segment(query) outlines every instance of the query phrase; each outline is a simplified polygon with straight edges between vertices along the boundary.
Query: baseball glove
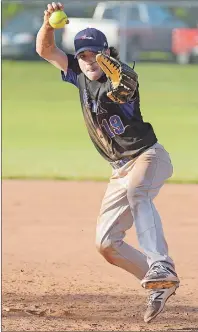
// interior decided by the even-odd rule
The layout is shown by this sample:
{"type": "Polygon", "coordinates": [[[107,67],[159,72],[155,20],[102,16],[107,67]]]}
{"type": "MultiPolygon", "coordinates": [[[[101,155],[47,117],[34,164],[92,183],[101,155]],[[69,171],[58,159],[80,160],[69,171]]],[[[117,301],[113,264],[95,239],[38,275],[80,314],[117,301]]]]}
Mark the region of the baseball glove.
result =
{"type": "Polygon", "coordinates": [[[106,94],[113,101],[119,103],[126,103],[132,100],[137,87],[138,81],[138,76],[132,68],[118,60],[103,53],[96,54],[96,60],[99,65],[103,71],[109,79],[111,83],[112,90],[106,94]]]}

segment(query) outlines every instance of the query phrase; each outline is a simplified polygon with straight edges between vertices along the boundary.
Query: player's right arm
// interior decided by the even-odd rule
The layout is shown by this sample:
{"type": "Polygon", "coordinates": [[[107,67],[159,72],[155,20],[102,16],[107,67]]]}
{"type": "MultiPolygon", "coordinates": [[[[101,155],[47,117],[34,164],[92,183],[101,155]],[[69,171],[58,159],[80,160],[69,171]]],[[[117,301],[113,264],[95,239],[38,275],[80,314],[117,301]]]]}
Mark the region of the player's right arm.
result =
{"type": "Polygon", "coordinates": [[[36,50],[39,55],[59,69],[65,72],[66,74],[68,67],[68,58],[66,54],[60,49],[55,45],[54,29],[50,26],[49,22],[49,18],[52,13],[57,10],[64,10],[62,4],[53,2],[52,4],[48,4],[47,8],[48,9],[44,11],[44,21],[37,35],[36,42],[36,50]]]}

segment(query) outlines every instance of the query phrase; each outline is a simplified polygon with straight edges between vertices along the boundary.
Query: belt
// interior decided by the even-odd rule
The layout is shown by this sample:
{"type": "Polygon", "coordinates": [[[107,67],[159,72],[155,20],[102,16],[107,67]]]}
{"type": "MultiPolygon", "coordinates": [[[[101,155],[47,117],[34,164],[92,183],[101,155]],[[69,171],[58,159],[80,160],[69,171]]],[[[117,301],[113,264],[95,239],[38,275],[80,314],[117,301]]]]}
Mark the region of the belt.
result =
{"type": "Polygon", "coordinates": [[[110,162],[110,164],[114,169],[118,169],[125,165],[125,164],[133,159],[133,157],[125,157],[125,158],[112,162],[110,162]]]}

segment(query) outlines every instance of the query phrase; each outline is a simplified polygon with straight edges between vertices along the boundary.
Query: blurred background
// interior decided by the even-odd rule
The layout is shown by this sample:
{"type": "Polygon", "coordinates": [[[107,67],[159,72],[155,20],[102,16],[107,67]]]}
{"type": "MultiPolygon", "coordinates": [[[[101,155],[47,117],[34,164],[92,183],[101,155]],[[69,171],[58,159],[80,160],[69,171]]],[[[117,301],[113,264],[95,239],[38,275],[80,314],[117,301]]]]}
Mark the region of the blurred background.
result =
{"type": "MultiPolygon", "coordinates": [[[[114,46],[119,50],[122,60],[130,63],[136,60],[136,69],[140,78],[142,112],[145,120],[152,122],[159,139],[171,153],[175,167],[175,172],[171,181],[184,182],[198,182],[198,158],[194,151],[198,144],[197,130],[198,120],[198,101],[197,96],[198,78],[198,1],[95,1],[84,0],[80,1],[62,1],[70,22],[65,29],[55,30],[56,44],[67,53],[74,53],[73,42],[75,34],[80,30],[90,26],[100,29],[106,34],[110,46],[114,46]]],[[[90,142],[82,119],[77,89],[69,84],[62,83],[59,72],[36,54],[35,47],[36,35],[42,23],[44,11],[48,1],[29,1],[2,1],[1,5],[2,15],[2,33],[1,37],[2,57],[2,79],[3,83],[2,100],[3,177],[12,178],[53,178],[76,179],[107,179],[110,173],[110,169],[106,163],[95,151],[90,142]]]]}
{"type": "MultiPolygon", "coordinates": [[[[106,35],[109,41],[109,45],[113,46],[119,49],[124,60],[131,61],[151,60],[155,61],[164,60],[180,63],[189,63],[198,62],[198,35],[197,31],[198,27],[198,1],[139,1],[104,1],[104,2],[84,0],[85,1],[63,1],[67,14],[70,19],[70,25],[63,29],[56,31],[56,38],[57,44],[67,52],[73,52],[73,38],[77,32],[87,26],[92,26],[101,29],[106,35]]],[[[18,59],[37,59],[38,57],[35,51],[35,40],[38,30],[42,23],[43,12],[48,2],[46,1],[33,1],[2,1],[2,54],[3,58],[18,59]]]]}

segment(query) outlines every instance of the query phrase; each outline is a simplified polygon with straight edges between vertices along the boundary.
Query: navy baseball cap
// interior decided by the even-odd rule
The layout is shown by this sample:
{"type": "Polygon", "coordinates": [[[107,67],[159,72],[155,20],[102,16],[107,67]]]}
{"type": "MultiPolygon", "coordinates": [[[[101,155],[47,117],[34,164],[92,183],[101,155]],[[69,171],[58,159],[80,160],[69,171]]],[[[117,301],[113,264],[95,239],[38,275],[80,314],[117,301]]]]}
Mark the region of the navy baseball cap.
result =
{"type": "Polygon", "coordinates": [[[74,40],[75,52],[75,57],[80,53],[87,50],[87,51],[98,52],[103,51],[103,50],[108,48],[108,44],[106,36],[99,30],[98,30],[94,28],[87,28],[77,33],[74,40]]]}

